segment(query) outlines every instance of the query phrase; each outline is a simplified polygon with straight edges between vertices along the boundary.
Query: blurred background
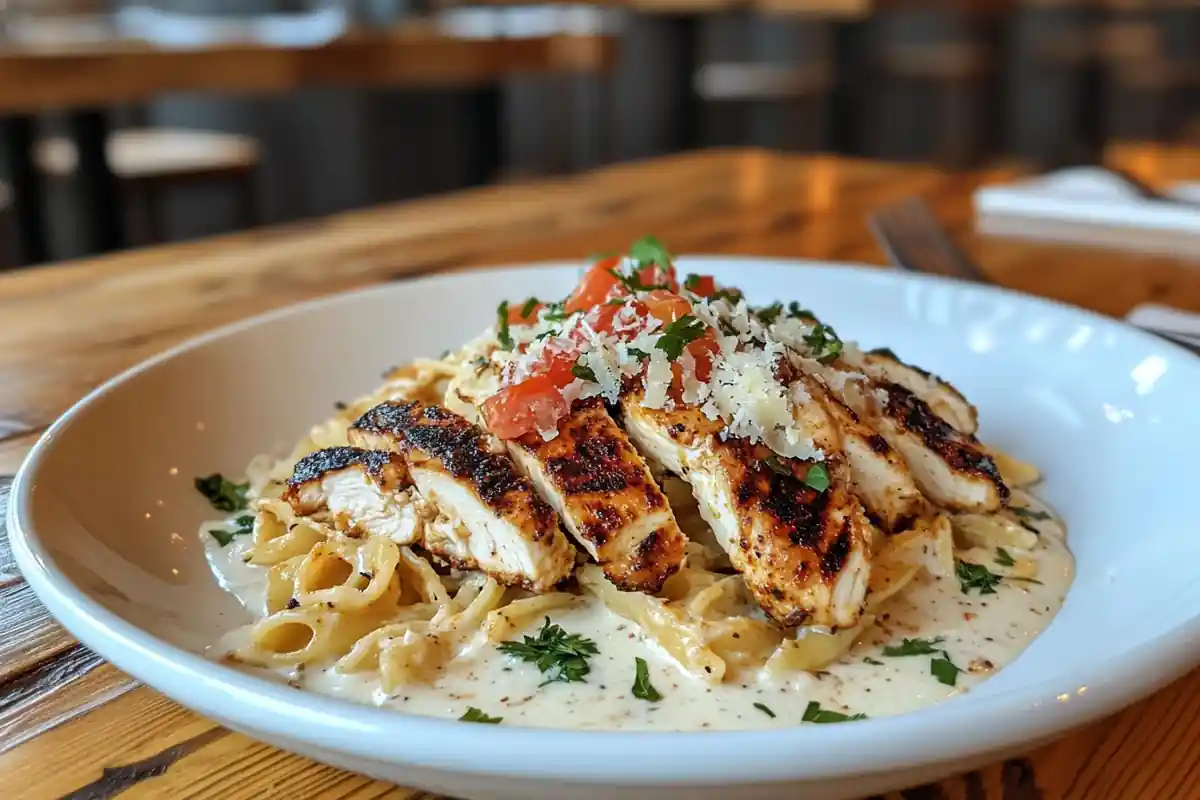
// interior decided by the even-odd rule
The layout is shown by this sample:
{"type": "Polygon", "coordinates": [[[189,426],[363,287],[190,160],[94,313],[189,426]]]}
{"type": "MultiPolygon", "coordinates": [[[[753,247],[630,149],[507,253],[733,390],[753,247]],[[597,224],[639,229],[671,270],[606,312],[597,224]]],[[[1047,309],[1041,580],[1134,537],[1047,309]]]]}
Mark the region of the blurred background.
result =
{"type": "Polygon", "coordinates": [[[14,266],[218,233],[493,182],[571,173],[609,163],[702,147],[740,145],[931,163],[951,171],[1014,162],[1043,167],[1091,163],[1116,142],[1143,141],[1200,145],[1200,6],[1190,0],[614,0],[580,5],[414,0],[0,0],[0,266],[14,266]]]}

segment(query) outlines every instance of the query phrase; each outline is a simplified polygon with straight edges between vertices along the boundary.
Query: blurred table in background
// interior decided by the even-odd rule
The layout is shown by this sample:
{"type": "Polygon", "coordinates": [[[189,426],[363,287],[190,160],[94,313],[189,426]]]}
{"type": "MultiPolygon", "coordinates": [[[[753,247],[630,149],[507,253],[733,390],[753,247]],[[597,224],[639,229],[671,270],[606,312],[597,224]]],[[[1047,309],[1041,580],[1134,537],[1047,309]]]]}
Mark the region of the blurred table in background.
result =
{"type": "Polygon", "coordinates": [[[23,41],[0,39],[0,135],[12,187],[12,205],[22,262],[46,260],[46,230],[41,210],[44,203],[30,157],[34,144],[33,114],[70,108],[70,125],[78,146],[78,180],[97,252],[121,247],[121,208],[113,174],[103,155],[108,129],[104,106],[145,101],[165,93],[183,91],[235,94],[281,93],[309,86],[473,87],[471,130],[474,136],[468,172],[479,183],[491,178],[498,165],[501,140],[499,82],[510,75],[534,73],[584,73],[603,69],[612,63],[616,51],[615,40],[602,34],[562,33],[516,37],[499,28],[476,27],[467,35],[451,32],[433,21],[416,21],[383,28],[356,28],[324,45],[290,46],[248,42],[172,48],[102,33],[105,29],[92,24],[73,37],[65,26],[60,37],[41,36],[23,41]]]}
{"type": "MultiPolygon", "coordinates": [[[[909,195],[922,195],[993,280],[1003,285],[1118,316],[1149,300],[1200,312],[1200,263],[1091,248],[1075,248],[980,237],[972,231],[972,193],[978,186],[1019,176],[1017,168],[951,173],[929,167],[740,149],[702,151],[597,170],[581,176],[477,189],[209,240],[0,275],[0,503],[22,457],[53,419],[100,381],[188,337],[237,319],[326,294],[423,274],[545,259],[583,259],[587,253],[620,249],[651,232],[679,253],[730,253],[885,264],[865,222],[868,211],[909,195]]],[[[0,530],[0,788],[0,797],[15,798],[182,797],[213,800],[380,798],[435,800],[430,795],[376,783],[229,732],[132,680],[82,646],[52,620],[17,571],[0,530]]],[[[1200,671],[1121,713],[1004,762],[903,793],[905,798],[970,798],[974,800],[1108,800],[1193,798],[1200,761],[1200,671]]],[[[1109,156],[1153,184],[1200,177],[1200,151],[1122,145],[1109,156]]]]}

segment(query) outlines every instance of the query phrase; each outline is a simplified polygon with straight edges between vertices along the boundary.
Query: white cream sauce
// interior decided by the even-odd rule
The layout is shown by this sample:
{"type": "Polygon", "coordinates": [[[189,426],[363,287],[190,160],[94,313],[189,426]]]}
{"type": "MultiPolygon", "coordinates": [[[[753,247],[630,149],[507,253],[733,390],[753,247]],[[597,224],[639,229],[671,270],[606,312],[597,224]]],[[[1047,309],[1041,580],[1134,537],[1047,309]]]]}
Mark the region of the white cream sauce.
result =
{"type": "MultiPolygon", "coordinates": [[[[1073,576],[1073,560],[1066,546],[1064,528],[1055,520],[1024,519],[1039,532],[1039,547],[1023,556],[1037,561],[1037,582],[1003,579],[993,594],[963,593],[958,579],[922,575],[885,606],[874,629],[838,662],[817,673],[801,672],[780,680],[765,673],[735,675],[718,685],[710,685],[686,673],[632,622],[618,616],[597,601],[582,597],[577,606],[551,612],[551,619],[566,630],[592,638],[600,648],[585,682],[546,684],[534,665],[513,660],[482,640],[444,667],[431,683],[407,686],[388,697],[377,679],[317,668],[270,673],[294,687],[419,714],[458,718],[472,705],[508,724],[563,728],[691,730],[784,727],[800,723],[807,705],[815,699],[824,710],[880,716],[911,711],[966,691],[1014,659],[1046,627],[1061,606],[1073,576]],[[651,682],[664,698],[654,704],[632,696],[636,656],[649,662],[651,682]],[[884,647],[915,638],[940,638],[937,655],[885,656],[884,647]],[[940,683],[931,672],[931,662],[942,650],[962,670],[954,687],[940,683]],[[761,704],[776,714],[773,718],[754,704],[761,704]]],[[[239,537],[223,549],[206,533],[211,523],[201,529],[210,563],[222,587],[236,595],[256,618],[263,616],[266,569],[241,562],[251,537],[239,537]]],[[[246,628],[231,632],[209,650],[218,659],[246,642],[246,628]]],[[[1048,510],[1031,496],[1017,492],[1013,505],[1048,510]]],[[[996,563],[986,563],[993,573],[1006,571],[996,563]]],[[[536,625],[520,633],[534,635],[536,625]]]]}

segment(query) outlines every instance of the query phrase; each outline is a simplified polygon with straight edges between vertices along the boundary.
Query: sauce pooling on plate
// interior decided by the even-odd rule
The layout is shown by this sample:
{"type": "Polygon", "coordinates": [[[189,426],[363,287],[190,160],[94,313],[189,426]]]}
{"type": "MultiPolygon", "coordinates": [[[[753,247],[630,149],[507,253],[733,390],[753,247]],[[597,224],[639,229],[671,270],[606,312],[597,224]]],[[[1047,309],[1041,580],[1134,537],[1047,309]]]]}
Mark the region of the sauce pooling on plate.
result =
{"type": "Polygon", "coordinates": [[[719,287],[710,276],[679,276],[662,244],[649,237],[634,244],[628,256],[597,260],[567,299],[500,303],[493,326],[457,351],[392,370],[377,391],[340,407],[282,459],[255,458],[244,485],[209,475],[195,485],[227,518],[203,525],[200,534],[221,587],[237,595],[254,620],[213,644],[212,657],[275,676],[295,687],[405,711],[482,723],[584,728],[700,730],[846,722],[916,709],[968,690],[1013,660],[1058,612],[1073,576],[1063,523],[1027,491],[1041,477],[1035,468],[987,448],[976,438],[977,410],[952,385],[883,348],[865,352],[796,302],[752,308],[735,288],[719,287]]]}

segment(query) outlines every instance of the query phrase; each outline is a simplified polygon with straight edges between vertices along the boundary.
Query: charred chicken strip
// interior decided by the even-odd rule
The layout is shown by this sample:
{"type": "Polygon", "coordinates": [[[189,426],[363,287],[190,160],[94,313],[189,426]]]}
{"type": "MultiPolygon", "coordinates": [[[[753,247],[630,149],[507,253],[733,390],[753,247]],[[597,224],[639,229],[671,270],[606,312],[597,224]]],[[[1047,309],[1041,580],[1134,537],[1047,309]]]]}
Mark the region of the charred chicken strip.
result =
{"type": "Polygon", "coordinates": [[[369,535],[385,536],[402,545],[420,544],[423,527],[420,513],[405,493],[410,485],[405,461],[396,454],[349,447],[331,447],[313,453],[301,459],[295,466],[283,497],[298,514],[307,516],[327,512],[336,528],[354,536],[369,535]]]}
{"type": "Polygon", "coordinates": [[[686,541],[663,494],[638,452],[598,399],[580,402],[560,424],[557,436],[548,442],[534,432],[507,443],[514,459],[561,516],[565,526],[616,586],[628,591],[656,592],[683,565],[686,541]]]}
{"type": "Polygon", "coordinates": [[[642,407],[641,392],[632,392],[622,399],[622,415],[630,437],[641,452],[690,483],[703,515],[761,607],[774,621],[786,626],[809,624],[841,627],[855,625],[862,611],[869,576],[871,545],[870,527],[858,499],[850,492],[847,471],[840,451],[830,451],[821,467],[828,473],[828,486],[819,491],[803,481],[815,464],[776,457],[768,447],[732,437],[722,439],[723,424],[690,407],[666,411],[642,407]]]}
{"type": "Polygon", "coordinates": [[[526,478],[519,474],[509,456],[477,427],[442,407],[415,402],[387,402],[368,411],[349,430],[350,441],[361,446],[398,453],[404,458],[412,480],[424,499],[440,512],[426,529],[424,548],[457,567],[480,569],[507,585],[521,585],[539,593],[550,590],[573,571],[575,551],[561,530],[553,510],[540,497],[526,478]]]}
{"type": "Polygon", "coordinates": [[[930,409],[955,429],[965,434],[976,434],[978,426],[976,409],[954,386],[935,375],[902,361],[889,349],[882,348],[862,353],[860,368],[872,379],[901,386],[911,392],[927,404],[930,409]]]}

